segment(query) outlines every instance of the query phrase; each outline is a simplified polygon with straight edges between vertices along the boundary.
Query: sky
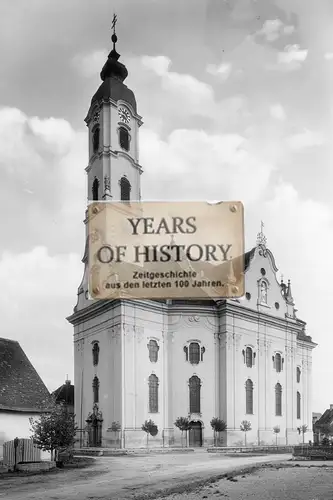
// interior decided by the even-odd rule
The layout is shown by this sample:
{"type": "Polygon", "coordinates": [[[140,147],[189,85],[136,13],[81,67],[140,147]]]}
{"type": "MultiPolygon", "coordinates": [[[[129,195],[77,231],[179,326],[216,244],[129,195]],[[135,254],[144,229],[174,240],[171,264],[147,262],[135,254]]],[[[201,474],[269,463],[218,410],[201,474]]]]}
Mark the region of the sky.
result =
{"type": "Polygon", "coordinates": [[[140,130],[140,162],[144,169],[142,180],[142,199],[242,200],[245,206],[246,248],[253,248],[263,219],[267,243],[285,280],[290,279],[299,318],[307,322],[307,332],[318,345],[313,354],[313,412],[323,412],[333,401],[333,391],[329,383],[333,376],[332,288],[333,266],[328,260],[333,244],[332,152],[333,106],[333,4],[331,0],[212,0],[203,2],[188,0],[69,0],[2,0],[0,6],[0,196],[3,213],[0,222],[0,278],[3,289],[0,305],[1,337],[18,340],[51,392],[60,386],[68,375],[73,381],[73,327],[64,319],[72,313],[83,272],[84,232],[83,220],[87,199],[85,169],[88,163],[88,137],[84,120],[92,97],[100,83],[99,73],[112,46],[110,27],[114,10],[118,14],[117,49],[130,72],[126,83],[135,93],[144,124],[140,130]]]}

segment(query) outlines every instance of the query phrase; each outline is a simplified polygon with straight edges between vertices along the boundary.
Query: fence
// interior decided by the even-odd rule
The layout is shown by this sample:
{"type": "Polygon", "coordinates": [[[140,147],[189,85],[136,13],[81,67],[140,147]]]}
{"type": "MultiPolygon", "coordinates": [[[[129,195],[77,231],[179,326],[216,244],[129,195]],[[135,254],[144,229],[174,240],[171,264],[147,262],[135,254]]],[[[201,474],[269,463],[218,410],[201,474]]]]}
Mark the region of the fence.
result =
{"type": "Polygon", "coordinates": [[[303,446],[295,446],[293,450],[293,457],[318,458],[322,458],[332,460],[333,458],[333,446],[313,446],[305,445],[303,446]]]}
{"type": "Polygon", "coordinates": [[[15,447],[15,440],[10,441],[3,444],[3,463],[8,466],[16,465],[14,463],[25,462],[36,462],[41,461],[41,450],[34,445],[32,439],[19,439],[16,450],[15,447]],[[15,452],[16,454],[16,461],[15,458],[15,452]]]}

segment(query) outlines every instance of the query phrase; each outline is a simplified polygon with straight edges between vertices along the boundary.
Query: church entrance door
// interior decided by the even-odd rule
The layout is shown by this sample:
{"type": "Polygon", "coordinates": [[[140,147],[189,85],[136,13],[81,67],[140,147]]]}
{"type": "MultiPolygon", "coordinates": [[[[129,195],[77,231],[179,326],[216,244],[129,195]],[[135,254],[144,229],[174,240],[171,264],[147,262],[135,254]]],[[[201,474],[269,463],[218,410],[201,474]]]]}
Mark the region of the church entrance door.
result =
{"type": "Polygon", "coordinates": [[[90,433],[90,441],[89,446],[92,447],[100,447],[101,445],[101,423],[97,421],[93,421],[91,426],[90,433]]]}
{"type": "Polygon", "coordinates": [[[202,426],[201,422],[192,422],[190,423],[191,427],[189,431],[189,447],[201,447],[202,445],[202,426]]]}

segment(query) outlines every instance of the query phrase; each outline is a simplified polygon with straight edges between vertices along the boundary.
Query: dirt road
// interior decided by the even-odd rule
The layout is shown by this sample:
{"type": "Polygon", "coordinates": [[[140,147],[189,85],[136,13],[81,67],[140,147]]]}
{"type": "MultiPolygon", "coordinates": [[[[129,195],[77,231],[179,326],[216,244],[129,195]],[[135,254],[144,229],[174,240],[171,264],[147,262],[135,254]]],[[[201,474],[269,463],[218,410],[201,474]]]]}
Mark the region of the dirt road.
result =
{"type": "Polygon", "coordinates": [[[271,468],[260,468],[252,473],[235,477],[233,480],[223,479],[204,488],[199,488],[191,493],[177,494],[165,497],[155,497],[155,500],[200,500],[198,499],[216,500],[220,499],[227,500],[333,500],[333,464],[315,464],[301,463],[299,467],[289,462],[288,466],[280,468],[275,466],[271,468]]]}
{"type": "Polygon", "coordinates": [[[72,500],[112,500],[133,499],[143,494],[153,493],[152,498],[156,498],[163,490],[182,486],[199,481],[203,481],[235,469],[270,462],[276,462],[289,459],[291,455],[279,455],[243,457],[229,457],[208,453],[204,450],[189,454],[175,454],[115,457],[104,457],[96,458],[94,465],[86,469],[59,470],[55,473],[39,476],[22,477],[4,480],[0,480],[0,499],[7,498],[14,500],[72,500]]]}

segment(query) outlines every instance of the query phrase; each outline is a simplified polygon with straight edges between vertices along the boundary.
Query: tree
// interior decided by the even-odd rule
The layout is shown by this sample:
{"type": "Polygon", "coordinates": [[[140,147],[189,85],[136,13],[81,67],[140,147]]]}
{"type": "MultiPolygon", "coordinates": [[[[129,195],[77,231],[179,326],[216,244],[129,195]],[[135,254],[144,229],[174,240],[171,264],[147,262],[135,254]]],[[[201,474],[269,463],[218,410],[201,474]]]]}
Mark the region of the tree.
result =
{"type": "Polygon", "coordinates": [[[158,428],[156,424],[150,419],[148,420],[146,420],[142,426],[142,430],[147,433],[147,447],[148,449],[149,441],[149,435],[153,436],[153,437],[157,435],[158,433],[158,428]]]}
{"type": "Polygon", "coordinates": [[[245,448],[247,445],[247,432],[251,430],[252,430],[251,422],[247,421],[248,420],[243,420],[240,425],[240,430],[244,432],[245,434],[245,448]]]}
{"type": "Polygon", "coordinates": [[[320,434],[324,436],[325,439],[326,437],[329,442],[330,438],[333,434],[333,430],[330,424],[325,424],[317,428],[319,430],[320,434]]]}
{"type": "Polygon", "coordinates": [[[174,424],[177,428],[181,430],[182,434],[182,447],[183,445],[183,433],[185,430],[186,444],[186,448],[187,446],[187,433],[190,429],[191,427],[189,419],[186,417],[178,417],[174,423],[174,424]]]}
{"type": "Polygon", "coordinates": [[[297,428],[297,429],[300,435],[302,432],[302,441],[304,445],[304,435],[307,431],[308,426],[307,425],[303,425],[297,428]]]}
{"type": "Polygon", "coordinates": [[[38,419],[30,418],[29,420],[31,427],[32,438],[34,443],[42,450],[51,452],[51,460],[57,460],[59,449],[72,447],[74,443],[77,427],[75,424],[75,415],[68,412],[66,406],[62,403],[57,403],[53,400],[49,406],[48,412],[42,413],[38,419]]]}
{"type": "MultiPolygon", "coordinates": [[[[225,421],[220,419],[216,417],[215,417],[211,420],[210,424],[214,432],[214,446],[216,446],[217,445],[216,441],[216,435],[219,434],[220,436],[220,432],[224,432],[227,428],[227,425],[225,421]]],[[[219,435],[219,439],[220,441],[220,437],[219,435]]]]}
{"type": "Polygon", "coordinates": [[[119,440],[119,433],[121,429],[121,424],[117,421],[113,421],[115,422],[112,422],[110,429],[115,435],[115,440],[119,440]]]}
{"type": "Polygon", "coordinates": [[[278,435],[280,432],[280,428],[279,426],[275,426],[274,428],[273,426],[273,432],[275,433],[276,437],[276,447],[277,445],[278,435]]]}

